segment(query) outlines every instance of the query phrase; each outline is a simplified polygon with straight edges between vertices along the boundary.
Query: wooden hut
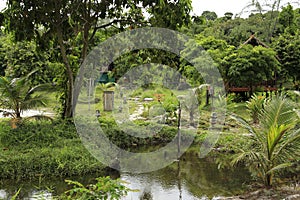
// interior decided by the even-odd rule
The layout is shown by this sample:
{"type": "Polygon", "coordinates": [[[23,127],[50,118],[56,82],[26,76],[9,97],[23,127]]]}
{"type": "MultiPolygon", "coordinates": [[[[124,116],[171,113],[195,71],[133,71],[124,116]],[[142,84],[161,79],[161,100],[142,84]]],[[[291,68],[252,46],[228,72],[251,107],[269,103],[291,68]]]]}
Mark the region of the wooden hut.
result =
{"type": "Polygon", "coordinates": [[[256,37],[254,36],[256,35],[252,34],[251,35],[248,40],[243,43],[239,48],[240,48],[245,45],[249,44],[253,46],[262,46],[266,48],[269,48],[266,44],[262,42],[256,37]]]}
{"type": "MultiPolygon", "coordinates": [[[[259,84],[255,86],[255,88],[259,88],[263,91],[268,95],[268,92],[277,91],[276,82],[276,72],[275,75],[272,80],[263,81],[259,84]]],[[[257,46],[261,46],[266,48],[270,48],[266,44],[261,41],[252,33],[250,37],[242,44],[241,44],[239,48],[243,47],[245,45],[249,44],[253,46],[253,47],[257,46]]],[[[241,93],[251,93],[252,88],[248,87],[235,87],[233,84],[232,86],[229,82],[228,92],[241,93]]]]}

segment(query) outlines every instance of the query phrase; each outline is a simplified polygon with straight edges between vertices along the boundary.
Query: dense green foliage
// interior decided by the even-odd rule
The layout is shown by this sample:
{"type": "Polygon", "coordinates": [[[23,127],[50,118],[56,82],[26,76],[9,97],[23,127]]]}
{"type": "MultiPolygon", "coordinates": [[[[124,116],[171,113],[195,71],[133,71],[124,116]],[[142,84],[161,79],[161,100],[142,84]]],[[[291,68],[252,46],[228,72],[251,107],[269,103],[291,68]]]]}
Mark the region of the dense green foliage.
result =
{"type": "Polygon", "coordinates": [[[73,188],[65,192],[66,196],[63,196],[60,198],[65,199],[88,200],[98,199],[101,200],[116,200],[120,199],[125,195],[126,195],[129,190],[129,189],[124,186],[124,182],[123,182],[119,179],[113,180],[109,177],[98,177],[100,178],[96,178],[97,183],[86,186],[80,183],[75,181],[67,180],[66,181],[68,184],[73,185],[73,188]]]}
{"type": "Polygon", "coordinates": [[[263,108],[264,104],[267,99],[263,96],[258,96],[255,94],[254,94],[249,101],[246,102],[246,105],[252,119],[253,123],[258,123],[259,121],[259,114],[263,108]]]}
{"type": "Polygon", "coordinates": [[[275,78],[275,74],[280,70],[278,61],[275,56],[277,55],[273,50],[265,48],[260,46],[254,47],[250,45],[245,45],[224,58],[223,63],[224,68],[225,66],[226,75],[230,84],[237,86],[247,87],[251,87],[251,90],[254,86],[258,85],[264,81],[272,80],[275,78]]]}
{"type": "Polygon", "coordinates": [[[256,127],[249,124],[244,119],[234,116],[235,119],[240,122],[242,126],[248,130],[251,135],[251,141],[253,139],[252,148],[242,148],[239,154],[235,155],[232,163],[235,164],[242,161],[248,166],[251,172],[257,177],[261,178],[266,186],[271,186],[274,182],[274,175],[286,168],[291,167],[291,168],[298,167],[297,163],[299,162],[300,154],[299,146],[300,144],[300,129],[296,126],[299,122],[299,119],[296,114],[294,105],[287,99],[281,96],[277,96],[265,102],[263,108],[259,113],[259,118],[260,126],[256,127]]]}
{"type": "MultiPolygon", "coordinates": [[[[1,73],[14,78],[22,76],[33,70],[37,70],[36,76],[31,79],[34,84],[44,82],[54,82],[57,86],[61,106],[60,113],[63,118],[72,116],[72,109],[73,105],[72,96],[76,99],[77,93],[72,94],[74,81],[80,65],[92,48],[100,42],[113,35],[128,28],[135,28],[149,26],[157,26],[179,30],[190,35],[209,52],[219,69],[226,85],[244,86],[255,85],[267,80],[272,80],[276,77],[278,86],[292,81],[295,89],[299,88],[298,55],[299,26],[300,18],[299,9],[295,9],[289,4],[280,12],[281,1],[272,1],[266,6],[260,1],[254,1],[246,7],[244,11],[251,9],[255,11],[247,18],[233,17],[232,13],[227,12],[224,17],[219,17],[212,11],[204,11],[201,16],[190,17],[191,0],[185,1],[145,1],[141,4],[122,1],[117,1],[111,4],[95,1],[79,2],[63,1],[58,4],[53,2],[42,3],[38,1],[23,4],[19,2],[10,1],[4,15],[4,25],[11,34],[2,33],[0,46],[1,66],[1,73]],[[272,48],[256,47],[250,48],[245,45],[240,49],[240,45],[246,41],[252,33],[272,48]],[[142,14],[142,8],[146,9],[150,16],[147,20],[142,14]],[[61,12],[61,15],[51,14],[54,18],[47,14],[51,10],[55,13],[61,12]],[[31,9],[31,3],[35,4],[35,9],[31,9]],[[16,42],[25,39],[29,41],[16,42]],[[22,18],[24,12],[27,17],[22,18]],[[263,12],[266,8],[269,12],[263,12]],[[108,21],[107,17],[113,20],[108,21]],[[83,9],[74,9],[79,7],[83,9]],[[127,7],[126,11],[122,10],[127,7]]],[[[148,63],[159,63],[167,65],[177,70],[187,78],[190,84],[203,84],[203,79],[189,63],[182,62],[179,57],[168,52],[154,49],[144,49],[131,52],[120,57],[109,66],[114,69],[111,74],[116,80],[133,67],[148,63]]]]}
{"type": "Polygon", "coordinates": [[[45,83],[53,82],[55,77],[58,73],[59,69],[59,63],[55,63],[54,59],[52,58],[53,48],[48,51],[43,51],[39,50],[37,45],[35,41],[31,41],[13,42],[12,36],[9,34],[0,37],[0,47],[2,54],[3,58],[1,62],[3,63],[3,76],[5,75],[10,78],[19,78],[25,76],[34,70],[36,72],[27,80],[30,84],[35,85],[45,83]]]}
{"type": "MultiPolygon", "coordinates": [[[[107,118],[99,119],[102,129],[108,137],[110,140],[112,142],[121,148],[133,148],[136,146],[142,146],[151,145],[155,146],[158,145],[163,145],[169,143],[176,135],[176,127],[170,127],[166,126],[161,129],[160,131],[152,133],[154,135],[149,135],[149,137],[143,138],[136,137],[132,136],[135,131],[137,136],[140,130],[141,131],[142,131],[144,126],[152,125],[148,122],[139,121],[135,121],[138,127],[128,124],[122,125],[126,127],[126,131],[132,133],[132,135],[130,135],[125,132],[117,125],[115,121],[107,118]]],[[[153,123],[153,129],[155,129],[155,125],[153,123]]]]}
{"type": "MultiPolygon", "coordinates": [[[[229,113],[235,112],[248,119],[232,116],[244,129],[237,126],[236,122],[226,121],[223,129],[227,131],[223,134],[210,155],[216,162],[228,164],[231,157],[233,165],[242,163],[251,171],[255,178],[260,178],[266,186],[276,185],[275,177],[297,176],[299,172],[299,131],[300,116],[299,105],[300,71],[300,9],[294,9],[289,3],[280,10],[282,0],[268,0],[265,6],[261,0],[252,0],[245,10],[254,8],[247,18],[242,18],[229,12],[219,18],[214,11],[204,11],[201,16],[189,16],[192,9],[191,0],[148,0],[88,1],[54,0],[43,1],[37,0],[25,1],[9,0],[5,11],[0,16],[2,26],[0,38],[0,112],[10,108],[12,112],[4,111],[13,118],[18,118],[18,126],[10,127],[8,120],[0,120],[0,179],[25,180],[40,177],[67,177],[94,173],[105,174],[108,168],[98,161],[86,150],[77,134],[73,122],[65,120],[73,116],[73,111],[79,92],[74,87],[75,80],[84,81],[80,66],[84,61],[91,49],[112,36],[125,30],[132,30],[142,27],[162,27],[182,32],[195,40],[184,45],[190,52],[183,50],[179,53],[182,57],[193,54],[197,44],[201,46],[210,57],[200,55],[193,60],[202,63],[210,63],[212,68],[218,68],[223,80],[227,94],[229,113]],[[22,111],[45,105],[45,99],[39,91],[55,87],[60,106],[59,113],[63,120],[43,121],[20,120],[22,111]],[[269,86],[281,90],[298,90],[289,93],[289,97],[275,96],[268,98],[263,96],[269,86]],[[238,93],[230,94],[230,87],[250,88],[249,101],[243,103],[238,93]],[[145,16],[142,12],[147,12],[149,16],[145,16]],[[244,134],[245,128],[250,134],[244,134]],[[210,58],[214,61],[211,65],[210,58]]],[[[212,119],[206,111],[211,109],[210,105],[204,105],[204,95],[206,86],[204,80],[209,74],[200,74],[191,63],[173,53],[158,49],[141,49],[128,52],[108,63],[109,77],[119,81],[129,70],[146,64],[157,63],[168,66],[181,74],[192,87],[198,87],[198,91],[190,91],[189,96],[193,96],[198,92],[198,98],[186,98],[180,105],[177,97],[166,89],[151,83],[144,85],[134,91],[131,97],[150,98],[163,94],[163,100],[147,103],[140,101],[144,108],[142,115],[145,119],[134,120],[134,124],[123,124],[126,129],[117,125],[110,112],[101,112],[99,122],[103,130],[112,143],[123,149],[134,151],[147,147],[159,148],[173,140],[178,131],[178,107],[187,110],[186,118],[181,125],[190,125],[191,129],[199,125],[193,145],[201,145],[207,134],[212,119]],[[150,126],[149,137],[141,138],[126,134],[126,130],[138,134],[146,126],[150,126]],[[161,130],[155,131],[160,122],[149,121],[151,115],[166,117],[161,130]],[[195,124],[197,111],[202,107],[199,124],[195,124]]],[[[72,199],[105,199],[109,198],[118,199],[129,191],[117,180],[105,178],[97,178],[97,183],[87,186],[75,181],[68,181],[73,187],[61,198],[72,199]]],[[[98,84],[95,90],[103,91],[114,85],[116,90],[123,90],[116,83],[98,84]]],[[[165,81],[180,82],[175,72],[169,73],[165,81]]],[[[140,82],[144,82],[152,71],[145,71],[140,78],[140,82]]],[[[96,107],[102,104],[103,98],[94,97],[96,107]]],[[[192,136],[182,131],[182,139],[192,136]]],[[[184,89],[186,85],[182,83],[177,86],[184,89]]],[[[154,38],[141,38],[151,42],[154,38]]],[[[124,41],[130,45],[134,45],[133,41],[124,41]]],[[[100,74],[95,74],[96,80],[100,74]]]]}
{"type": "Polygon", "coordinates": [[[49,122],[45,121],[37,122],[23,122],[18,128],[14,129],[10,128],[6,121],[1,121],[0,142],[1,153],[0,162],[1,179],[33,179],[39,176],[46,177],[66,177],[94,172],[104,172],[104,166],[100,163],[88,153],[82,144],[76,133],[75,127],[68,122],[59,121],[49,122]]]}
{"type": "MultiPolygon", "coordinates": [[[[55,1],[49,1],[45,2],[37,1],[25,2],[15,1],[8,1],[8,6],[5,12],[7,29],[13,33],[15,39],[20,40],[29,40],[34,39],[39,43],[42,48],[47,49],[52,42],[57,45],[53,48],[59,48],[59,52],[57,58],[64,64],[64,75],[62,78],[64,83],[61,87],[63,103],[62,101],[63,108],[62,115],[65,118],[72,117],[73,107],[79,94],[74,88],[74,81],[81,62],[85,59],[92,44],[96,32],[100,29],[112,26],[117,24],[119,31],[129,27],[139,26],[144,23],[144,18],[142,14],[142,10],[138,3],[142,3],[143,8],[147,9],[151,16],[149,20],[154,25],[169,28],[179,28],[190,21],[189,13],[191,9],[191,0],[177,1],[158,0],[146,1],[136,1],[132,2],[122,1],[72,1],[64,0],[59,2],[55,1]],[[74,52],[77,59],[73,62],[74,57],[74,52]],[[105,23],[106,19],[113,20],[105,23]],[[77,43],[79,37],[81,42],[77,43]]],[[[79,74],[79,82],[82,83],[82,74],[79,74]]]]}
{"type": "MultiPolygon", "coordinates": [[[[35,122],[25,121],[13,130],[6,121],[2,121],[0,132],[0,148],[2,152],[0,155],[0,178],[18,179],[33,178],[39,174],[46,177],[68,177],[74,175],[96,172],[103,172],[105,167],[94,158],[85,148],[76,132],[75,126],[71,123],[66,121],[39,121],[35,122]]],[[[170,142],[174,137],[176,133],[176,128],[168,127],[164,128],[153,137],[145,138],[136,138],[127,134],[118,127],[113,119],[100,119],[100,124],[102,128],[112,142],[122,148],[133,149],[147,145],[159,146],[170,142]]],[[[145,126],[146,122],[139,122],[141,127],[145,126]]],[[[132,127],[131,131],[139,131],[132,127]]]]}
{"type": "Polygon", "coordinates": [[[287,32],[281,35],[275,44],[275,49],[282,65],[282,76],[286,77],[287,79],[291,78],[295,89],[299,91],[300,83],[300,32],[298,29],[294,34],[290,34],[287,32]]]}

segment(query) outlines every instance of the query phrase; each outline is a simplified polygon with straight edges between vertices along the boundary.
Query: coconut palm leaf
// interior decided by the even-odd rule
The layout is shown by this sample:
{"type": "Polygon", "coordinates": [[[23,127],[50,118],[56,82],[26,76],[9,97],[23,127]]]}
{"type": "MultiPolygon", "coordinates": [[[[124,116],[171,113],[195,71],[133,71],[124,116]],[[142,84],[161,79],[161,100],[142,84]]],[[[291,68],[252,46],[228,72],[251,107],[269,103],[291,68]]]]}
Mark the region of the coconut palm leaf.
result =
{"type": "Polygon", "coordinates": [[[28,77],[34,73],[34,71],[25,77],[10,79],[6,77],[0,77],[0,107],[7,109],[14,110],[10,114],[15,118],[21,118],[21,113],[26,110],[34,108],[38,106],[45,106],[46,100],[44,96],[40,95],[35,95],[35,92],[44,90],[49,88],[49,84],[38,85],[36,86],[31,86],[28,81],[28,77]]]}
{"type": "Polygon", "coordinates": [[[260,115],[260,119],[264,121],[262,124],[266,130],[276,125],[289,124],[293,124],[293,123],[295,119],[295,112],[293,111],[294,107],[292,103],[286,98],[282,96],[278,96],[270,101],[265,103],[264,107],[265,107],[260,115]]]}
{"type": "Polygon", "coordinates": [[[300,143],[300,129],[296,128],[297,118],[294,105],[288,99],[283,96],[277,96],[266,102],[260,115],[259,120],[261,123],[260,127],[255,128],[248,124],[247,121],[235,115],[231,117],[237,121],[253,135],[252,140],[254,140],[255,147],[249,151],[250,150],[241,150],[239,154],[235,155],[232,161],[232,165],[243,160],[254,174],[261,176],[265,184],[269,186],[272,184],[272,178],[276,172],[286,168],[291,167],[294,162],[296,162],[300,155],[300,151],[299,147],[300,143]]]}
{"type": "Polygon", "coordinates": [[[28,121],[32,120],[41,121],[39,120],[53,121],[53,118],[45,115],[33,115],[35,116],[26,117],[25,121],[26,120],[30,120],[28,121]]]}
{"type": "Polygon", "coordinates": [[[255,133],[255,129],[243,118],[233,113],[233,114],[230,115],[230,119],[231,118],[238,122],[241,126],[249,131],[249,133],[253,134],[253,135],[257,134],[255,133]]]}
{"type": "Polygon", "coordinates": [[[272,156],[281,160],[285,160],[285,158],[290,157],[300,157],[300,152],[299,148],[300,144],[300,127],[299,129],[292,131],[291,132],[288,138],[283,141],[277,149],[273,152],[274,156],[272,156]]]}
{"type": "Polygon", "coordinates": [[[290,127],[285,125],[282,125],[274,127],[274,126],[270,128],[269,132],[267,133],[267,137],[268,149],[267,147],[268,153],[268,157],[270,160],[274,158],[272,158],[275,147],[279,144],[279,142],[282,138],[284,134],[288,131],[290,127]]]}
{"type": "Polygon", "coordinates": [[[290,163],[283,163],[281,164],[280,164],[272,168],[265,173],[267,174],[271,174],[276,171],[289,167],[290,167],[294,164],[290,163]]]}

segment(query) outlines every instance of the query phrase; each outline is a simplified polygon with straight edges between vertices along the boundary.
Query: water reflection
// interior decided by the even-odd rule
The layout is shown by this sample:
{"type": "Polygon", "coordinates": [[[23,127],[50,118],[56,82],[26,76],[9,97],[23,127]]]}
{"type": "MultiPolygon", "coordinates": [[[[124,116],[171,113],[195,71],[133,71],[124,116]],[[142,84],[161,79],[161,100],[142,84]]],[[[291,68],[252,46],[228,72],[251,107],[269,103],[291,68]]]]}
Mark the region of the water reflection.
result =
{"type": "MultiPolygon", "coordinates": [[[[31,191],[28,191],[26,195],[25,193],[25,196],[21,195],[18,199],[31,200],[43,199],[48,200],[53,199],[53,194],[49,192],[46,190],[35,190],[31,191]]],[[[0,199],[3,200],[7,200],[12,199],[12,198],[14,194],[10,194],[8,193],[4,190],[0,190],[0,199]]]]}
{"type": "Polygon", "coordinates": [[[186,200],[205,199],[220,196],[231,196],[240,193],[245,180],[249,180],[249,175],[247,171],[241,168],[236,169],[233,171],[225,170],[227,171],[220,171],[217,169],[217,165],[207,159],[203,160],[198,159],[197,157],[191,154],[187,154],[183,156],[179,162],[175,162],[171,165],[161,170],[155,172],[144,174],[122,174],[120,178],[130,183],[128,187],[132,189],[139,189],[139,192],[131,192],[123,199],[130,200],[146,200],[151,199],[156,200],[173,199],[186,200]]]}
{"type": "Polygon", "coordinates": [[[192,194],[184,187],[182,190],[178,190],[176,183],[176,181],[174,185],[165,186],[160,182],[161,181],[148,179],[149,178],[143,179],[142,177],[129,175],[125,175],[121,178],[132,183],[129,186],[129,187],[137,189],[139,188],[140,192],[131,192],[123,199],[130,200],[160,200],[173,199],[171,200],[182,199],[186,200],[193,199],[198,199],[192,194]]]}
{"type": "Polygon", "coordinates": [[[45,191],[41,190],[43,191],[35,191],[30,194],[29,193],[30,197],[27,199],[31,200],[42,199],[52,199],[52,195],[53,197],[52,193],[48,192],[49,191],[45,191]]]}
{"type": "MultiPolygon", "coordinates": [[[[217,169],[217,165],[213,161],[208,158],[204,159],[199,159],[197,155],[192,153],[186,153],[181,157],[180,161],[176,161],[167,167],[158,171],[144,174],[132,174],[124,173],[120,175],[120,178],[129,183],[126,186],[132,189],[136,189],[139,191],[130,192],[127,196],[122,199],[127,200],[164,200],[168,199],[177,200],[194,200],[205,199],[220,196],[231,196],[242,192],[244,181],[251,179],[249,174],[244,168],[236,168],[232,171],[228,170],[221,171],[217,169]]],[[[41,197],[44,199],[52,199],[52,197],[60,194],[67,190],[67,185],[63,179],[54,181],[44,180],[41,185],[35,182],[31,183],[26,182],[20,183],[15,183],[10,181],[0,183],[0,199],[9,199],[22,187],[20,194],[20,199],[36,199],[41,197]],[[50,187],[54,190],[48,193],[45,189],[50,187]],[[40,190],[35,186],[39,185],[40,190]]],[[[76,180],[85,184],[91,183],[94,178],[100,175],[89,175],[91,176],[79,177],[72,177],[67,179],[76,180]]]]}

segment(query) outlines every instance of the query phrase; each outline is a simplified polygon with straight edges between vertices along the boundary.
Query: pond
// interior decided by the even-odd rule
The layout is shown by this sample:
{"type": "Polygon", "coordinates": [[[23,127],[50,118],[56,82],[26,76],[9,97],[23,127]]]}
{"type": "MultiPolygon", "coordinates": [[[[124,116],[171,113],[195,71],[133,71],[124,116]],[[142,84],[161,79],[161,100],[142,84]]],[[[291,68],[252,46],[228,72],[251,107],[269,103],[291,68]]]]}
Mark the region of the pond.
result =
{"type": "MultiPolygon", "coordinates": [[[[167,167],[163,169],[154,172],[142,174],[137,174],[121,173],[120,178],[129,183],[125,186],[138,191],[131,192],[123,199],[128,200],[157,200],[176,199],[191,200],[204,199],[222,196],[232,196],[241,193],[245,188],[250,178],[249,172],[242,167],[233,168],[235,170],[219,170],[216,164],[210,158],[200,159],[196,153],[189,152],[184,154],[179,161],[175,162],[167,167]]],[[[36,199],[40,197],[44,199],[52,199],[52,197],[62,193],[63,191],[67,190],[67,184],[62,180],[49,180],[41,177],[39,181],[31,182],[24,182],[0,181],[0,199],[10,199],[13,194],[16,193],[19,188],[22,188],[20,195],[20,199],[36,199]]],[[[90,183],[98,175],[90,175],[83,177],[72,177],[68,179],[79,181],[85,183],[90,183]]]]}

